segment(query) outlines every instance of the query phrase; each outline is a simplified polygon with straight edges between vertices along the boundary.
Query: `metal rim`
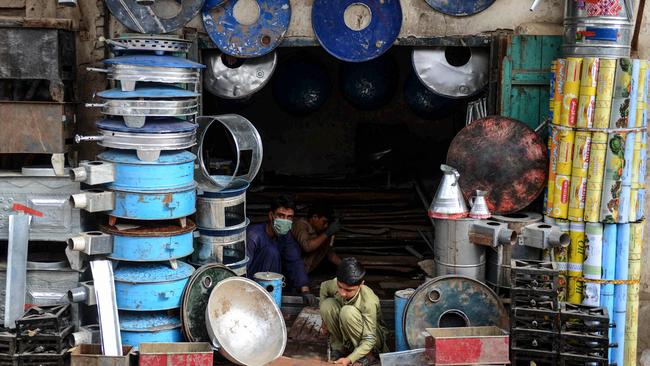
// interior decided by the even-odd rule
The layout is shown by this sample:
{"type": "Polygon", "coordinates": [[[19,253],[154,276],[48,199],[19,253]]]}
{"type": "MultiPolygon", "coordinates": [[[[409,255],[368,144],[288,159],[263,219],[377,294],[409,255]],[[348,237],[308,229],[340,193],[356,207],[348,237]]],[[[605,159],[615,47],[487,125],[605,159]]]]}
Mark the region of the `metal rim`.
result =
{"type": "Polygon", "coordinates": [[[167,83],[197,83],[200,78],[200,72],[198,69],[186,68],[151,67],[147,66],[137,66],[116,64],[110,66],[108,73],[108,78],[114,80],[139,81],[143,81],[167,83]]]}
{"type": "Polygon", "coordinates": [[[150,36],[142,34],[131,34],[120,37],[107,40],[107,43],[112,47],[114,52],[145,51],[155,51],[170,52],[187,53],[191,45],[191,42],[183,39],[171,36],[167,37],[163,35],[150,36]]]}
{"type": "Polygon", "coordinates": [[[189,98],[187,99],[153,100],[139,100],[117,99],[105,99],[101,111],[103,114],[120,116],[179,116],[193,115],[197,114],[199,105],[198,98],[189,98]]]}
{"type": "Polygon", "coordinates": [[[188,132],[164,134],[141,134],[110,131],[101,129],[99,131],[103,138],[99,143],[99,145],[110,148],[145,151],[174,150],[179,150],[189,148],[196,145],[196,131],[188,132]]]}
{"type": "Polygon", "coordinates": [[[185,228],[175,226],[173,231],[160,229],[172,228],[168,222],[161,222],[159,226],[154,226],[149,223],[145,223],[151,230],[148,232],[138,228],[139,231],[128,231],[133,229],[120,230],[119,228],[106,225],[100,225],[100,229],[102,232],[118,236],[139,238],[146,237],[173,237],[183,235],[195,231],[197,227],[193,220],[187,219],[187,224],[185,228]]]}

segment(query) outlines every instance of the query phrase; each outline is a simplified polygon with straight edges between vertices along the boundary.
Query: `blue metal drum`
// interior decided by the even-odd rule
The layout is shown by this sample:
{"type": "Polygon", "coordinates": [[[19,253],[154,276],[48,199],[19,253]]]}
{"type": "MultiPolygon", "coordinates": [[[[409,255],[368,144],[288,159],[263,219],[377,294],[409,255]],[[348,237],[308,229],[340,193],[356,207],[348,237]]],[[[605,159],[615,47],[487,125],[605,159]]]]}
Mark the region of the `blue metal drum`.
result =
{"type": "Polygon", "coordinates": [[[291,16],[291,9],[289,0],[266,0],[258,2],[260,16],[251,24],[241,24],[235,19],[234,10],[237,1],[228,1],[213,10],[215,1],[208,1],[203,8],[203,21],[205,29],[212,40],[222,52],[229,55],[242,58],[258,57],[272,52],[281,42],[288,28],[291,16]]]}
{"type": "Polygon", "coordinates": [[[395,292],[394,298],[395,312],[395,317],[394,321],[395,325],[395,350],[396,352],[409,350],[408,344],[404,335],[403,328],[403,317],[406,306],[408,301],[410,297],[415,291],[414,289],[403,289],[395,292]]]}
{"type": "Polygon", "coordinates": [[[402,12],[399,0],[315,0],[312,9],[312,25],[316,36],[325,50],[340,60],[351,62],[358,62],[367,61],[380,56],[389,49],[398,37],[402,22],[402,12]],[[369,24],[357,30],[351,28],[345,23],[344,12],[352,5],[363,6],[368,10],[369,24]]]}
{"type": "Polygon", "coordinates": [[[194,179],[194,165],[195,155],[187,151],[161,151],[158,161],[144,161],[139,159],[135,151],[111,149],[99,154],[97,159],[113,163],[115,167],[115,181],[109,185],[110,189],[121,191],[143,192],[167,190],[173,190],[193,185],[194,179]]]}
{"type": "Polygon", "coordinates": [[[495,0],[426,0],[427,4],[431,6],[434,9],[442,13],[449,15],[461,17],[462,16],[470,16],[485,10],[493,4],[495,0]]]}
{"type": "Polygon", "coordinates": [[[119,317],[121,338],[124,345],[130,345],[136,348],[142,343],[183,342],[184,340],[181,328],[181,321],[179,315],[171,315],[166,312],[141,312],[119,311],[119,317]]]}
{"type": "Polygon", "coordinates": [[[181,228],[178,224],[167,222],[136,222],[137,227],[132,228],[120,229],[114,226],[102,225],[101,230],[106,233],[111,234],[113,238],[113,251],[109,257],[116,260],[139,262],[164,261],[186,257],[193,252],[193,232],[197,226],[192,221],[188,220],[186,228],[181,228]]]}
{"type": "Polygon", "coordinates": [[[119,191],[115,190],[115,209],[108,214],[112,216],[129,219],[148,220],[160,220],[181,218],[189,216],[195,212],[196,192],[195,185],[193,182],[191,185],[173,190],[169,190],[160,192],[137,192],[119,191]]]}
{"type": "Polygon", "coordinates": [[[282,298],[282,288],[284,285],[284,275],[272,272],[259,272],[254,275],[254,279],[257,283],[268,291],[273,299],[278,308],[281,308],[282,298]]]}
{"type": "Polygon", "coordinates": [[[114,270],[114,276],[117,306],[120,310],[143,311],[150,311],[171,309],[180,307],[183,290],[194,270],[191,265],[178,261],[176,270],[170,267],[169,263],[137,263],[120,262],[114,270]]]}
{"type": "Polygon", "coordinates": [[[177,2],[181,9],[174,16],[158,16],[156,13],[156,7],[139,3],[138,0],[105,0],[106,5],[115,18],[128,28],[139,33],[167,33],[172,32],[182,27],[193,19],[200,11],[203,4],[203,0],[185,0],[177,2]]]}

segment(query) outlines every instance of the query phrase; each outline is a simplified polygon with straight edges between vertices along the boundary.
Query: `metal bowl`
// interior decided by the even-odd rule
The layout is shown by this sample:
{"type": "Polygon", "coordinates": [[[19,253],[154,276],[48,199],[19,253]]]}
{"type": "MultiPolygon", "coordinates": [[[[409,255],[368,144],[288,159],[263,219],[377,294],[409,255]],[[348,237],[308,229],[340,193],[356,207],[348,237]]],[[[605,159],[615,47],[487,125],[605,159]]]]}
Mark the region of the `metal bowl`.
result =
{"type": "Polygon", "coordinates": [[[206,311],[206,324],[209,336],[215,346],[219,346],[219,352],[230,361],[240,365],[259,366],[264,365],[278,358],[283,354],[287,340],[286,326],[282,314],[267,291],[255,282],[246,278],[238,277],[231,277],[221,281],[215,286],[210,295],[206,311]]]}

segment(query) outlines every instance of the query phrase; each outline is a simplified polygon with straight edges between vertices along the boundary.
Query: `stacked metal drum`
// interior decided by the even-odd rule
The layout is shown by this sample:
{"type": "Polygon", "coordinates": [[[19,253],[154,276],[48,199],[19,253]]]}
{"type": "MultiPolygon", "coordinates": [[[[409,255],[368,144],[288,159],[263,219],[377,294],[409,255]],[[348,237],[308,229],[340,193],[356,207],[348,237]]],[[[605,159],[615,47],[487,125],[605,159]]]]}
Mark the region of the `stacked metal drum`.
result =
{"type": "Polygon", "coordinates": [[[97,235],[108,235],[112,237],[113,248],[109,258],[113,259],[115,290],[122,342],[136,347],[142,342],[177,342],[183,339],[180,317],[178,313],[184,288],[194,270],[193,266],[179,260],[193,253],[193,233],[197,225],[187,218],[196,211],[196,184],[194,180],[194,168],[196,155],[186,150],[196,144],[197,125],[191,120],[198,111],[197,83],[200,79],[200,71],[204,66],[179,56],[188,51],[190,43],[177,37],[138,35],[128,35],[108,41],[116,57],[104,61],[107,69],[94,69],[107,73],[109,79],[117,82],[118,87],[97,94],[103,101],[89,107],[99,107],[107,117],[97,122],[98,136],[78,136],[77,141],[95,141],[108,149],[98,155],[98,161],[88,163],[76,172],[75,179],[89,183],[106,183],[103,190],[92,190],[73,197],[76,206],[93,212],[108,211],[108,219],[97,235]],[[113,177],[97,180],[98,169],[102,166],[106,167],[103,172],[113,177]],[[189,88],[180,88],[178,84],[184,84],[189,88]]]}

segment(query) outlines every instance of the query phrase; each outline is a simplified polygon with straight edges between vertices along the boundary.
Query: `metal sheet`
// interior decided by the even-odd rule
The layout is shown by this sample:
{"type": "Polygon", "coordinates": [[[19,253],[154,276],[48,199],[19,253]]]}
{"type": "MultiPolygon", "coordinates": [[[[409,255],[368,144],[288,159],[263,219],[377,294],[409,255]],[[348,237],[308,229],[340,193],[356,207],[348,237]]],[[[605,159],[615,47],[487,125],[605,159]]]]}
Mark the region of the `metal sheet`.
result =
{"type": "Polygon", "coordinates": [[[99,320],[102,349],[102,353],[107,356],[122,356],[122,342],[119,330],[119,320],[116,302],[116,295],[111,262],[107,260],[96,260],[90,262],[97,302],[98,320],[99,320]]]}
{"type": "Polygon", "coordinates": [[[138,54],[139,55],[125,55],[103,60],[103,63],[107,65],[122,65],[146,67],[169,68],[196,69],[202,69],[206,67],[205,65],[197,63],[181,57],[162,55],[163,56],[138,54]]]}
{"type": "Polygon", "coordinates": [[[127,52],[154,52],[157,54],[164,54],[165,52],[176,53],[187,53],[191,45],[191,42],[173,35],[164,35],[158,34],[154,35],[138,34],[130,34],[122,34],[116,38],[106,40],[107,44],[112,47],[114,54],[118,55],[127,52]]]}
{"type": "Polygon", "coordinates": [[[289,0],[267,0],[262,2],[255,2],[259,10],[257,18],[253,20],[251,24],[242,24],[234,17],[234,9],[239,1],[228,1],[217,7],[210,8],[206,6],[203,10],[203,24],[211,39],[222,52],[235,57],[248,58],[262,56],[271,52],[281,43],[288,28],[291,15],[291,8],[289,0]]]}
{"type": "Polygon", "coordinates": [[[115,208],[109,214],[112,216],[130,219],[149,220],[161,220],[187,217],[195,212],[196,190],[194,183],[185,189],[179,189],[172,192],[137,192],[115,191],[115,208]]]}
{"type": "Polygon", "coordinates": [[[545,187],[548,167],[547,147],[536,133],[521,122],[509,118],[497,116],[490,116],[476,121],[462,129],[453,140],[448,151],[447,164],[456,168],[460,174],[460,185],[467,200],[477,190],[487,191],[486,199],[490,211],[495,214],[507,214],[522,210],[535,200],[545,187]]]}
{"type": "Polygon", "coordinates": [[[160,15],[156,14],[156,6],[140,5],[137,0],[106,0],[106,4],[112,14],[116,17],[118,21],[128,28],[140,33],[169,33],[181,28],[199,13],[203,5],[203,0],[184,0],[179,3],[180,9],[178,13],[172,17],[168,17],[163,14],[160,15]]]}
{"type": "Polygon", "coordinates": [[[5,289],[6,293],[4,305],[4,326],[11,329],[16,327],[15,320],[19,318],[24,313],[25,303],[25,297],[27,281],[27,256],[29,240],[29,231],[31,219],[31,215],[9,215],[9,230],[7,262],[7,279],[5,289]]]}
{"type": "Polygon", "coordinates": [[[166,98],[191,98],[199,96],[200,94],[189,90],[171,85],[159,84],[145,84],[138,87],[133,91],[123,91],[119,88],[109,89],[96,93],[98,97],[109,99],[149,98],[159,99],[166,98]]]}
{"type": "Polygon", "coordinates": [[[431,280],[420,286],[410,298],[406,306],[403,323],[403,327],[408,345],[412,349],[425,347],[425,328],[435,328],[473,326],[487,326],[494,325],[504,329],[508,329],[508,313],[496,294],[484,284],[473,279],[459,276],[442,276],[431,280]]]}
{"type": "Polygon", "coordinates": [[[468,16],[476,14],[486,9],[492,5],[495,0],[425,0],[433,9],[445,14],[455,16],[468,16]]]}
{"type": "Polygon", "coordinates": [[[12,102],[0,101],[0,128],[3,132],[0,136],[0,154],[15,154],[19,153],[34,154],[63,153],[68,151],[66,140],[72,137],[75,129],[74,104],[62,103],[38,102],[12,102]],[[41,137],[35,140],[34,136],[41,137]]]}
{"type": "Polygon", "coordinates": [[[488,84],[489,70],[489,48],[448,47],[438,47],[434,48],[417,48],[413,50],[412,61],[415,72],[422,83],[430,90],[435,93],[446,97],[457,98],[469,97],[481,91],[488,84]],[[460,59],[456,62],[453,53],[458,53],[460,59]]]}
{"type": "Polygon", "coordinates": [[[232,277],[236,277],[235,273],[223,265],[219,264],[206,264],[196,270],[190,279],[184,292],[181,307],[181,319],[183,326],[183,332],[188,341],[193,342],[209,342],[210,340],[206,326],[205,310],[212,290],[220,281],[232,277]]]}
{"type": "Polygon", "coordinates": [[[261,57],[249,59],[239,59],[223,54],[214,54],[207,56],[205,61],[208,66],[205,76],[204,83],[204,87],[211,93],[219,97],[229,99],[242,99],[250,96],[262,89],[268,82],[273,74],[277,61],[277,54],[274,52],[261,57]]]}
{"type": "Polygon", "coordinates": [[[325,50],[335,57],[343,61],[354,62],[368,61],[381,55],[389,49],[396,40],[401,28],[402,20],[402,10],[399,0],[385,0],[381,1],[371,0],[315,0],[312,9],[312,24],[315,35],[325,50]],[[369,11],[363,21],[360,16],[357,22],[364,22],[363,26],[358,24],[354,28],[362,28],[358,30],[350,28],[346,23],[344,15],[349,6],[361,4],[369,11]]]}

